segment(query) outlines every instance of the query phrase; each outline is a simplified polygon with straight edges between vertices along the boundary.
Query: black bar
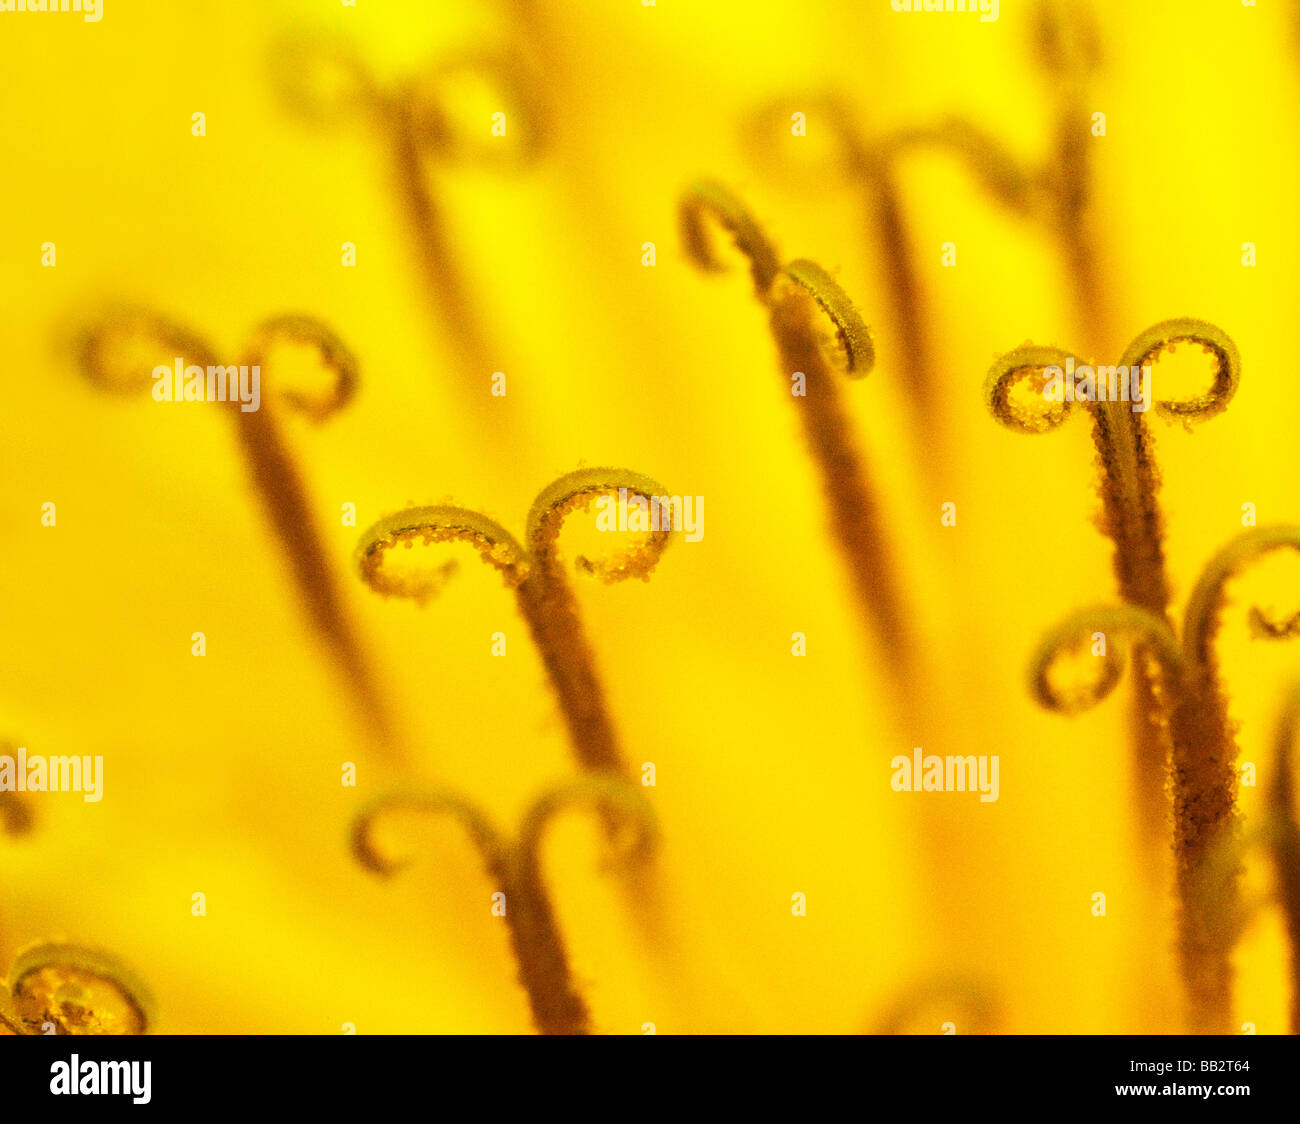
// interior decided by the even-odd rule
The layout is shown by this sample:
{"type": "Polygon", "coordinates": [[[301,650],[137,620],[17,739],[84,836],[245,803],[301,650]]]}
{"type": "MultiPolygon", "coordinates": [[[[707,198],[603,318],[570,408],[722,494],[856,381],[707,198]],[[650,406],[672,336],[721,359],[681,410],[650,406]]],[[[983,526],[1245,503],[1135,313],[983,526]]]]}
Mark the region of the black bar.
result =
{"type": "Polygon", "coordinates": [[[340,1036],[334,1037],[182,1037],[98,1038],[59,1036],[8,1037],[0,1050],[0,1099],[6,1120],[71,1105],[95,1112],[112,1100],[132,1109],[168,1111],[282,1107],[298,1115],[318,1109],[334,1116],[352,1109],[382,1116],[404,1105],[431,1111],[467,1097],[487,1111],[517,1102],[525,1110],[555,1112],[568,1103],[617,1117],[630,1105],[672,1094],[669,1107],[697,1091],[732,1104],[806,1101],[807,1110],[842,1097],[857,1111],[896,1103],[900,1091],[909,1109],[1004,1107],[1112,1106],[1122,1102],[1255,1101],[1292,1090],[1298,1053],[1295,1038],[1270,1036],[1192,1037],[718,1037],[629,1044],[612,1038],[565,1044],[533,1038],[340,1036]],[[147,1104],[142,1093],[54,1093],[75,1057],[83,1088],[126,1072],[86,1063],[137,1062],[135,1089],[144,1089],[147,1063],[147,1104]]]}

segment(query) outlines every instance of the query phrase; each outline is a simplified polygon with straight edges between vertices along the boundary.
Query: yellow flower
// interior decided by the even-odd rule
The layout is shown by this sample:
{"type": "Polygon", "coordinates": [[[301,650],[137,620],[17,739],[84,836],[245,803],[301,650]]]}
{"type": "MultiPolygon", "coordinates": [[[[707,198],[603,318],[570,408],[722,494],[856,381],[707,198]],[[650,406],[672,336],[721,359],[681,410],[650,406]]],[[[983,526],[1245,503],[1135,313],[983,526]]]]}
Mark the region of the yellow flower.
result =
{"type": "MultiPolygon", "coordinates": [[[[1246,527],[1300,522],[1294,491],[1289,188],[1300,168],[1290,137],[1298,52],[1286,12],[1200,0],[1177,7],[1097,1],[1095,40],[1042,34],[1033,5],[1002,5],[996,20],[841,0],[693,4],[539,0],[425,7],[293,4],[216,10],[107,2],[97,24],[70,13],[0,13],[7,163],[1,299],[6,315],[0,736],[35,755],[103,757],[103,797],[28,792],[29,832],[0,836],[0,967],[38,940],[112,950],[156,996],[156,1030],[175,1033],[522,1032],[534,1025],[491,869],[454,821],[400,816],[385,844],[413,861],[400,877],[375,879],[347,846],[360,811],[394,788],[456,791],[511,837],[539,797],[576,779],[571,733],[517,598],[464,540],[428,547],[440,595],[426,604],[374,595],[351,560],[365,529],[406,507],[464,507],[523,539],[533,498],[566,472],[612,464],[704,502],[703,534],[666,552],[648,583],[597,584],[575,559],[610,554],[595,514],[571,512],[557,543],[627,776],[659,824],[652,874],[629,881],[605,857],[612,831],[602,815],[556,815],[536,855],[575,986],[597,1032],[1149,1032],[1186,1030],[1176,957],[1171,824],[1143,822],[1125,696],[1071,719],[1038,707],[1025,670],[1042,635],[1079,608],[1119,601],[1087,424],[1024,441],[989,417],[980,388],[992,361],[1029,341],[1109,363],[1147,326],[1179,316],[1210,320],[1240,349],[1242,382],[1224,414],[1191,434],[1150,412],[1173,619],[1177,622],[1205,562],[1246,527]],[[742,257],[720,236],[721,278],[701,277],[680,241],[678,200],[702,178],[730,185],[783,256],[818,263],[871,326],[876,362],[865,380],[836,382],[916,643],[917,671],[900,679],[846,567],[790,377],[742,257]],[[235,406],[151,396],[150,370],[182,358],[172,337],[116,353],[139,381],[116,395],[86,379],[77,344],[109,308],[149,308],[202,339],[215,365],[247,365],[256,326],[292,313],[323,323],[357,361],[354,396],[319,427],[286,406],[330,392],[331,365],[265,363],[259,422],[230,423],[235,406]],[[270,418],[324,562],[304,567],[246,434],[270,418]],[[893,783],[925,757],[998,757],[998,798],[893,783]],[[357,663],[340,658],[309,598],[329,581],[357,663]],[[375,711],[356,705],[361,664],[374,670],[375,711]]],[[[1263,831],[1278,719],[1297,657],[1246,628],[1252,605],[1276,625],[1296,611],[1300,559],[1283,551],[1234,580],[1215,651],[1237,743],[1243,832],[1263,831]]],[[[1230,1027],[1286,1032],[1293,973],[1267,849],[1245,851],[1230,1027]]],[[[1187,347],[1152,366],[1157,401],[1203,391],[1207,366],[1187,347]]]]}

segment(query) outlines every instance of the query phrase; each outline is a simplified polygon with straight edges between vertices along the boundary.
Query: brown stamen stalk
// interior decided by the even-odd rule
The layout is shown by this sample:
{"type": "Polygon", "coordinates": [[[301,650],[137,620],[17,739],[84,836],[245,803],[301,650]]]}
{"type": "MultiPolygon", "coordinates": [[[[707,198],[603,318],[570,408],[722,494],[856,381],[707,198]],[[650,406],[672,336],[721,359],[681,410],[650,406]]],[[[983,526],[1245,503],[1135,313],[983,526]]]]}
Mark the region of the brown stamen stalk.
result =
{"type": "Polygon", "coordinates": [[[1056,132],[1050,161],[1041,176],[1051,208],[1043,217],[1060,241],[1068,275],[1072,280],[1077,320],[1101,346],[1110,346],[1108,329],[1113,317],[1108,287],[1102,281],[1091,203],[1094,183],[1091,156],[1091,111],[1086,99],[1089,80],[1101,65],[1102,55],[1097,29],[1084,4],[1042,0],[1036,11],[1037,55],[1041,70],[1056,99],[1056,132]]]}
{"type": "MultiPolygon", "coordinates": [[[[1266,789],[1259,822],[1249,834],[1221,833],[1204,861],[1201,891],[1208,900],[1228,901],[1236,912],[1221,910],[1223,925],[1234,943],[1251,920],[1274,898],[1280,904],[1289,946],[1289,973],[1291,988],[1289,1016],[1290,1034],[1300,1034],[1300,829],[1295,810],[1294,754],[1297,729],[1300,724],[1300,683],[1295,683],[1288,691],[1274,732],[1274,769],[1266,789]],[[1242,901],[1235,891],[1247,853],[1256,847],[1267,848],[1275,871],[1272,895],[1257,895],[1253,900],[1242,901]]],[[[1255,635],[1282,639],[1297,633],[1289,631],[1274,633],[1256,631],[1255,635]]],[[[1251,610],[1252,615],[1260,614],[1257,607],[1251,610]]]]}
{"type": "Polygon", "coordinates": [[[1036,60],[1050,84],[1056,108],[1055,128],[1047,160],[1041,166],[1027,165],[1010,154],[1000,141],[967,119],[954,116],[934,124],[907,128],[865,143],[839,100],[830,100],[832,124],[842,136],[846,162],[854,168],[875,168],[860,178],[876,186],[878,230],[896,293],[914,292],[895,260],[907,260],[905,243],[891,244],[890,227],[898,224],[898,192],[889,181],[894,164],[913,149],[932,147],[955,154],[989,193],[1014,214],[1037,221],[1055,237],[1071,283],[1077,320],[1096,347],[1109,347],[1112,316],[1109,288],[1103,284],[1092,206],[1092,114],[1087,98],[1088,86],[1102,59],[1096,28],[1084,4],[1042,0],[1035,14],[1036,60]]]}
{"type": "Polygon", "coordinates": [[[504,53],[475,53],[444,58],[420,77],[385,90],[347,43],[332,38],[298,36],[279,43],[273,61],[277,84],[287,106],[312,124],[333,126],[359,112],[369,131],[383,138],[389,151],[394,185],[411,236],[412,250],[425,285],[425,300],[440,334],[455,348],[462,368],[460,383],[470,386],[473,372],[486,378],[497,361],[475,306],[430,177],[432,165],[457,160],[507,168],[532,160],[542,142],[544,123],[538,114],[539,100],[531,96],[528,68],[504,53]],[[506,125],[512,140],[466,146],[441,103],[442,85],[466,71],[490,80],[510,107],[506,125]]]}
{"type": "Polygon", "coordinates": [[[591,1033],[590,1013],[575,984],[554,908],[542,879],[540,854],[543,831],[554,815],[574,805],[585,804],[599,809],[608,823],[612,818],[636,834],[624,844],[644,858],[657,839],[653,810],[639,788],[613,776],[588,776],[545,793],[526,813],[516,840],[506,839],[477,807],[457,795],[440,792],[398,794],[379,798],[359,814],[353,828],[352,851],[363,866],[386,877],[408,865],[410,860],[395,860],[381,854],[372,837],[376,822],[382,814],[399,811],[452,815],[459,819],[482,855],[490,877],[504,895],[503,908],[521,984],[527,995],[535,1026],[541,1034],[585,1035],[591,1033]]]}
{"type": "MultiPolygon", "coordinates": [[[[360,715],[377,744],[388,753],[396,753],[401,740],[366,653],[346,614],[339,584],[313,516],[301,473],[280,432],[277,415],[283,406],[305,414],[317,424],[350,402],[357,385],[357,361],[330,328],[310,317],[286,316],[267,321],[255,332],[243,364],[250,368],[274,368],[271,350],[282,345],[313,349],[333,382],[325,392],[311,393],[286,386],[259,401],[257,409],[245,410],[235,395],[223,403],[235,426],[249,465],[250,477],[270,524],[283,549],[304,606],[348,686],[360,715]]],[[[166,367],[175,358],[198,368],[232,370],[217,363],[212,347],[194,334],[149,312],[125,311],[108,316],[85,333],[81,351],[81,369],[95,384],[118,392],[135,392],[149,384],[153,363],[162,358],[166,367]]]]}
{"type": "Polygon", "coordinates": [[[859,603],[866,606],[894,673],[904,677],[913,663],[912,639],[896,569],[887,547],[890,534],[865,462],[855,443],[835,376],[826,360],[814,326],[814,302],[809,295],[790,285],[772,303],[771,323],[784,370],[804,372],[807,394],[800,405],[806,438],[820,466],[837,541],[855,587],[859,603]]]}
{"type": "Polygon", "coordinates": [[[642,543],[607,560],[576,559],[578,567],[608,583],[649,576],[671,539],[672,515],[665,488],[646,476],[617,469],[596,467],[568,474],[547,487],[536,499],[527,519],[526,549],[503,527],[477,512],[452,506],[414,507],[382,519],[362,535],[354,555],[360,576],[375,592],[426,601],[440,590],[450,572],[448,565],[409,575],[388,569],[388,556],[396,547],[461,541],[475,547],[484,561],[500,571],[515,594],[557,696],[571,742],[583,770],[625,772],[626,765],[558,546],[558,536],[567,517],[602,497],[625,496],[642,502],[648,515],[642,543]]]}
{"type": "Polygon", "coordinates": [[[878,247],[885,275],[890,322],[897,327],[899,345],[898,366],[905,371],[910,391],[908,397],[917,419],[938,417],[939,392],[934,356],[925,322],[926,296],[915,264],[902,205],[897,173],[888,154],[873,155],[861,148],[851,149],[850,161],[851,175],[865,186],[864,206],[873,229],[869,244],[878,247]]]}
{"type": "Polygon", "coordinates": [[[1089,84],[1102,63],[1102,53],[1095,24],[1084,3],[1041,0],[1034,15],[1036,60],[1051,89],[1056,108],[1054,133],[1046,162],[1040,167],[1021,164],[995,138],[965,119],[953,116],[937,125],[904,130],[893,137],[895,150],[902,153],[911,147],[934,146],[955,153],[990,193],[1013,213],[1036,221],[1055,236],[1072,287],[1076,318],[1096,348],[1111,347],[1110,328],[1113,317],[1109,287],[1103,284],[1093,210],[1092,113],[1087,98],[1089,84]]]}
{"type": "Polygon", "coordinates": [[[1300,550],[1300,525],[1252,529],[1236,538],[1210,560],[1193,590],[1185,614],[1183,646],[1189,670],[1188,688],[1173,711],[1171,726],[1174,748],[1175,851],[1182,911],[1180,920],[1183,962],[1191,990],[1193,1024],[1204,1033],[1230,1033],[1231,927],[1223,925],[1220,916],[1236,907],[1236,878],[1221,881],[1223,894],[1212,898],[1205,890],[1216,883],[1206,878],[1217,849],[1236,837],[1237,748],[1213,646],[1226,600],[1226,586],[1245,566],[1265,554],[1281,549],[1300,550]]]}
{"type": "Polygon", "coordinates": [[[684,246],[695,265],[712,273],[722,268],[714,254],[704,222],[710,217],[726,229],[749,262],[757,296],[768,310],[772,332],[786,377],[803,376],[802,394],[794,394],[809,445],[820,469],[837,541],[855,587],[857,598],[887,652],[888,665],[898,678],[906,679],[914,661],[914,646],[898,578],[886,545],[889,537],[865,459],[858,450],[840,393],[836,368],[853,377],[865,377],[875,362],[871,333],[845,293],[825,271],[813,263],[799,259],[780,270],[778,255],[749,213],[724,187],[708,181],[695,185],[682,199],[679,214],[684,246]],[[820,313],[826,315],[834,329],[829,340],[817,328],[820,313]]]}
{"type": "MultiPolygon", "coordinates": [[[[1100,464],[1099,488],[1103,512],[1102,527],[1114,546],[1112,560],[1121,599],[1169,623],[1170,596],[1163,548],[1163,523],[1158,501],[1159,475],[1153,458],[1151,433],[1135,402],[1110,393],[1113,380],[1104,368],[1097,368],[1092,400],[1082,399],[1092,419],[1092,433],[1100,464]],[[1099,394],[1104,380],[1108,393],[1099,394]]],[[[985,383],[985,400],[993,415],[1006,427],[1021,433],[1044,433],[1065,423],[1077,401],[1047,393],[1052,384],[1044,377],[1048,370],[1094,369],[1071,353],[1055,348],[1026,345],[995,360],[985,383]],[[1028,401],[1019,396],[1029,382],[1028,401]]],[[[1185,401],[1157,400],[1150,372],[1141,379],[1147,399],[1163,417],[1185,422],[1207,419],[1225,409],[1240,379],[1240,358],[1231,339],[1211,323],[1186,318],[1162,322],[1141,333],[1126,350],[1118,366],[1129,372],[1149,368],[1161,353],[1184,341],[1199,345],[1215,359],[1215,375],[1210,389],[1185,401]]],[[[1134,774],[1139,806],[1138,820],[1147,848],[1153,847],[1168,816],[1164,784],[1169,747],[1166,710],[1161,701],[1157,671],[1140,657],[1135,682],[1134,774]]]]}
{"type": "MultiPolygon", "coordinates": [[[[1194,708],[1187,660],[1166,617],[1132,605],[1092,607],[1073,614],[1044,637],[1030,662],[1029,677],[1031,691],[1042,706],[1066,714],[1075,714],[1096,704],[1114,689],[1123,672],[1123,652],[1113,644],[1115,633],[1131,641],[1137,667],[1141,671],[1148,670],[1147,652],[1159,666],[1158,686],[1173,712],[1170,719],[1175,761],[1195,758],[1186,741],[1201,736],[1191,725],[1194,708]],[[1057,657],[1090,641],[1094,644],[1093,653],[1102,659],[1098,676],[1084,685],[1065,692],[1054,680],[1052,670],[1057,657]],[[1099,652],[1095,646],[1099,633],[1102,646],[1099,652]]],[[[1228,979],[1219,972],[1222,962],[1199,936],[1193,939],[1190,933],[1205,912],[1189,892],[1193,882],[1183,875],[1182,846],[1190,836],[1176,827],[1176,848],[1180,853],[1177,881],[1180,902],[1181,962],[1193,1029],[1202,1030],[1210,1023],[1210,1011],[1226,1012],[1228,979]]],[[[1176,817],[1189,815],[1186,801],[1176,803],[1176,817]]]]}
{"type": "Polygon", "coordinates": [[[1300,1036],[1300,824],[1296,815],[1295,746],[1297,728],[1300,724],[1300,683],[1290,690],[1277,730],[1274,773],[1268,792],[1270,827],[1270,843],[1278,894],[1282,907],[1290,949],[1290,1033],[1300,1036]]]}
{"type": "Polygon", "coordinates": [[[424,143],[413,92],[403,89],[389,100],[383,117],[389,133],[395,181],[412,237],[412,245],[425,285],[425,298],[433,319],[456,348],[466,371],[482,371],[493,355],[480,324],[428,176],[424,143]]]}
{"type": "MultiPolygon", "coordinates": [[[[902,152],[904,136],[867,139],[846,102],[833,93],[801,98],[797,107],[832,132],[838,152],[836,171],[862,193],[862,209],[866,217],[867,241],[876,256],[871,265],[882,270],[889,305],[887,319],[898,335],[899,369],[906,369],[910,402],[915,408],[916,419],[932,429],[938,406],[937,375],[926,323],[924,290],[916,268],[898,182],[897,159],[902,152]]],[[[768,136],[771,120],[790,121],[785,104],[767,106],[756,115],[755,136],[768,136]]],[[[755,154],[767,165],[769,157],[765,151],[755,154]]]]}
{"type": "Polygon", "coordinates": [[[1056,657],[1093,633],[1116,630],[1131,636],[1157,659],[1161,670],[1160,684],[1168,703],[1174,814],[1175,881],[1179,905],[1179,951],[1191,1030],[1196,1033],[1231,1033],[1232,972],[1230,958],[1237,931],[1231,922],[1237,912],[1237,865],[1224,872],[1225,855],[1233,856],[1238,822],[1236,807],[1236,740],[1213,644],[1219,628],[1227,584],[1245,566],[1266,553],[1285,548],[1300,551],[1300,525],[1255,529],[1238,537],[1210,560],[1195,586],[1186,608],[1181,645],[1177,642],[1166,618],[1135,606],[1102,607],[1077,613],[1046,636],[1031,664],[1031,683],[1037,699],[1048,708],[1071,714],[1094,704],[1113,688],[1120,675],[1119,653],[1107,651],[1101,677],[1082,691],[1067,696],[1052,684],[1049,671],[1056,657]]]}

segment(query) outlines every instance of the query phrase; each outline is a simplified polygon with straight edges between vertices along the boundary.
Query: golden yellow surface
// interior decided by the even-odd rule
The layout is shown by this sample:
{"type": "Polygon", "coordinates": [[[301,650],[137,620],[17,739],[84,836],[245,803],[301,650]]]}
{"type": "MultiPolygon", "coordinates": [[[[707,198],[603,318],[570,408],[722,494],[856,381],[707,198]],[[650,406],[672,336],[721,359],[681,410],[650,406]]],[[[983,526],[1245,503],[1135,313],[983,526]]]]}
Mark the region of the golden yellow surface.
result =
{"type": "MultiPolygon", "coordinates": [[[[1240,530],[1244,502],[1266,523],[1298,521],[1294,182],[1300,170],[1300,44],[1292,11],[1274,2],[1096,3],[1105,59],[1084,100],[1107,117],[1106,137],[1090,138],[1101,277],[1114,313],[1107,327],[1081,322],[1052,232],[1003,210],[950,154],[921,153],[899,164],[901,191],[941,384],[941,415],[917,432],[863,193],[830,166],[801,177],[780,156],[834,161],[815,113],[806,138],[774,137],[766,159],[747,131],[761,106],[839,90],[869,137],[961,114],[1034,166],[1049,160],[1055,79],[1036,65],[1027,5],[1005,0],[998,18],[893,12],[886,0],[592,0],[443,4],[292,2],[228,5],[106,0],[99,24],[71,14],[0,13],[0,215],[0,466],[0,736],[32,753],[103,755],[104,800],[34,795],[31,832],[0,839],[0,968],[38,939],[109,948],[149,983],[163,1033],[527,1033],[529,1013],[478,856],[451,821],[406,832],[416,863],[384,881],[348,855],[348,829],[362,803],[398,781],[451,786],[512,832],[534,797],[574,769],[556,704],[509,590],[463,546],[457,574],[428,606],[372,594],[350,564],[361,530],[402,506],[453,503],[483,511],[519,537],[535,494],[578,466],[619,465],[706,501],[703,540],[672,545],[648,583],[572,579],[628,761],[655,763],[663,939],[648,946],[602,862],[598,819],[558,820],[543,865],[576,975],[599,1032],[859,1032],[900,1006],[907,1031],[976,1030],[980,1019],[929,981],[974,977],[996,998],[998,1032],[1179,1031],[1169,872],[1140,859],[1122,694],[1072,720],[1036,708],[1024,677],[1037,638],[1076,607],[1115,599],[1109,544],[1097,530],[1094,454],[1083,419],[1038,438],[1010,434],[986,413],[980,387],[993,358],[1031,339],[1117,362],[1125,342],[1159,319],[1196,315],[1227,330],[1243,356],[1242,386],[1225,414],[1189,432],[1154,418],[1176,616],[1205,560],[1240,530]],[[875,333],[876,369],[843,388],[924,642],[927,753],[1001,755],[1001,798],[892,792],[890,760],[915,746],[831,540],[821,489],[746,270],[705,278],[684,259],[676,201],[702,175],[735,188],[785,255],[819,261],[852,296],[875,333]],[[408,736],[405,769],[368,744],[250,485],[234,429],[217,408],[103,393],[79,374],[72,341],[110,303],[151,306],[204,334],[230,363],[266,317],[296,311],[324,319],[360,359],[356,400],[318,427],[286,414],[282,423],[355,622],[408,736]],[[464,362],[429,303],[379,128],[360,117],[308,126],[277,97],[278,37],[315,28],[343,34],[386,86],[464,48],[521,50],[541,71],[550,127],[534,162],[492,166],[470,145],[425,170],[491,350],[479,369],[464,362]]],[[[1248,636],[1249,604],[1295,612],[1300,559],[1279,557],[1235,585],[1219,649],[1242,754],[1267,782],[1277,712],[1299,657],[1248,636]]],[[[1238,947],[1234,1022],[1286,1032],[1287,952],[1265,855],[1251,853],[1245,897],[1262,901],[1238,947]]],[[[465,80],[448,97],[454,128],[487,145],[494,95],[465,80]]],[[[1241,789],[1247,826],[1262,789],[1241,789]]]]}

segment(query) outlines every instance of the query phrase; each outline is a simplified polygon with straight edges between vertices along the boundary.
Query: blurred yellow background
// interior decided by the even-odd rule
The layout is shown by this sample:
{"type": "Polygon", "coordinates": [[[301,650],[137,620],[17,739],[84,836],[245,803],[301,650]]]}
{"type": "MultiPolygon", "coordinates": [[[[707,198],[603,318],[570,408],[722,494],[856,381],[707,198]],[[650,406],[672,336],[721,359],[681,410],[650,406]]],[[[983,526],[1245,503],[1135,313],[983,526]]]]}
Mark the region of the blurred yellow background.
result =
{"type": "MultiPolygon", "coordinates": [[[[861,189],[830,173],[802,181],[757,156],[749,124],[762,105],[838,90],[871,137],[960,113],[1033,165],[1050,159],[1056,77],[1035,64],[1030,5],[1004,0],[996,23],[853,0],[632,0],[195,4],[105,0],[104,16],[0,13],[3,378],[0,735],[34,753],[104,755],[104,801],[34,797],[32,834],[0,840],[0,967],[30,941],[57,936],[114,950],[151,984],[163,1033],[528,1032],[528,1011],[478,857],[451,822],[429,829],[412,870],[383,883],[349,858],[347,830],[361,802],[406,776],[368,745],[294,586],[219,410],[104,394],[79,374],[71,341],[111,302],[142,303],[193,327],[233,358],[262,319],[290,311],[321,317],[361,360],[357,400],[322,426],[283,420],[349,606],[415,749],[410,774],[470,795],[504,828],[573,765],[557,708],[512,597],[472,557],[430,606],[375,597],[349,565],[361,528],[407,504],[453,502],[484,511],[519,535],[535,493],[579,465],[619,465],[706,500],[703,541],[673,545],[648,584],[573,580],[629,762],[655,762],[669,940],[647,950],[602,866],[600,829],[578,816],[556,825],[544,865],[577,976],[600,1032],[859,1032],[901,1001],[916,1032],[978,1022],[924,983],[953,971],[986,979],[1000,1006],[988,1030],[1081,1033],[1179,1030],[1168,893],[1154,911],[1143,898],[1170,881],[1137,861],[1125,707],[1119,696],[1073,721],[1037,709],[1023,670],[1040,633],[1075,607],[1115,598],[1086,422],[1035,440],[1008,433],[985,412],[980,387],[992,359],[1029,339],[1117,359],[1126,341],[1157,320],[1194,315],[1221,325],[1241,348],[1244,379],[1227,413],[1189,434],[1152,415],[1176,607],[1252,502],[1262,523],[1300,520],[1292,475],[1300,402],[1293,390],[1297,233],[1289,196],[1300,167],[1300,52],[1292,10],[1276,1],[1094,6],[1105,58],[1084,99],[1107,117],[1106,137],[1090,139],[1099,261],[1113,322],[1082,322],[1052,233],[1002,210],[950,154],[921,153],[899,165],[902,200],[942,391],[942,415],[918,433],[861,189]],[[730,184],[788,257],[811,257],[833,272],[876,332],[876,370],[843,390],[885,506],[892,549],[925,636],[927,728],[909,729],[854,608],[812,463],[744,269],[706,279],[684,260],[674,213],[682,189],[702,175],[730,184]],[[549,126],[536,160],[519,168],[432,159],[425,171],[491,352],[468,365],[429,304],[381,130],[363,117],[309,127],[276,96],[277,40],[310,29],[342,34],[386,86],[464,49],[521,51],[539,74],[549,126]],[[890,759],[918,744],[931,754],[999,753],[1001,798],[892,792],[890,759]],[[495,631],[509,636],[507,659],[490,655],[495,631]]],[[[1291,612],[1300,561],[1281,561],[1242,583],[1220,650],[1244,759],[1270,765],[1273,722],[1298,658],[1284,646],[1250,645],[1243,614],[1251,598],[1291,612]]],[[[1250,925],[1237,953],[1236,1021],[1284,1032],[1286,947],[1271,906],[1250,925]]],[[[495,104],[466,89],[446,109],[456,131],[487,140],[495,104]]],[[[1248,885],[1267,890],[1268,864],[1253,855],[1248,885]]],[[[824,121],[810,115],[807,144],[824,145],[824,121]]],[[[1248,823],[1259,789],[1242,789],[1248,823]]]]}

